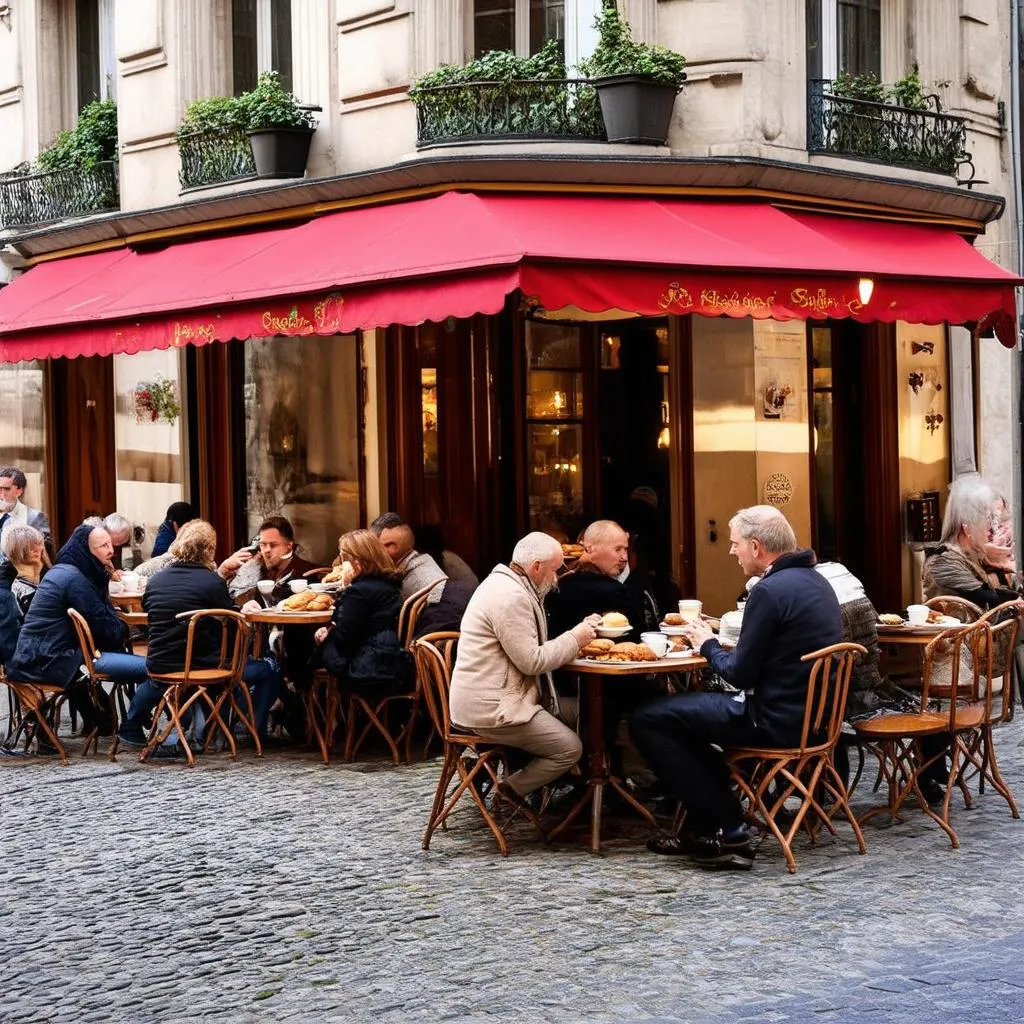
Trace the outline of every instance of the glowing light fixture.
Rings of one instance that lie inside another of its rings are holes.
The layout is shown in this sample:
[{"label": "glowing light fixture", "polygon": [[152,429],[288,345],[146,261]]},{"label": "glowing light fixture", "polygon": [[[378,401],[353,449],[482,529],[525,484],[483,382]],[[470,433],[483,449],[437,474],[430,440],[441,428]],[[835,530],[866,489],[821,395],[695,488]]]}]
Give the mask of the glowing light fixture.
[{"label": "glowing light fixture", "polygon": [[867,305],[870,301],[873,293],[874,285],[873,279],[866,277],[861,277],[858,282],[858,296],[862,305]]}]

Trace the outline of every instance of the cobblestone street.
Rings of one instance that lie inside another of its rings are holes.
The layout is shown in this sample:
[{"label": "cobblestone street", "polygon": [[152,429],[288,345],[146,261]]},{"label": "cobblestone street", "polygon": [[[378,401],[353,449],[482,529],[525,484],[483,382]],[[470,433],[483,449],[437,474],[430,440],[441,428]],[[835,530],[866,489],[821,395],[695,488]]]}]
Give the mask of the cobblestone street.
[{"label": "cobblestone street", "polygon": [[[709,874],[633,845],[614,844],[603,858],[589,855],[582,840],[544,848],[526,831],[514,832],[511,856],[503,861],[470,806],[423,853],[420,840],[438,769],[437,761],[396,769],[387,764],[324,767],[307,755],[273,751],[262,764],[248,750],[233,764],[223,755],[206,758],[192,771],[177,764],[139,765],[133,757],[82,760],[77,740],[71,765],[10,759],[0,762],[3,835],[0,1021],[32,1021],[422,1021],[691,1022],[716,1021],[1011,1021],[1024,1013],[1024,902],[1020,897],[1024,827],[991,790],[953,816],[963,844],[958,852],[916,809],[892,827],[876,820],[867,825],[868,856],[859,857],[848,828],[817,850],[798,845],[799,874],[790,877],[774,842],[765,840],[752,874]],[[1005,776],[1019,798],[1024,797],[1024,718],[996,735]],[[860,785],[857,807],[875,800],[868,779]]]}]

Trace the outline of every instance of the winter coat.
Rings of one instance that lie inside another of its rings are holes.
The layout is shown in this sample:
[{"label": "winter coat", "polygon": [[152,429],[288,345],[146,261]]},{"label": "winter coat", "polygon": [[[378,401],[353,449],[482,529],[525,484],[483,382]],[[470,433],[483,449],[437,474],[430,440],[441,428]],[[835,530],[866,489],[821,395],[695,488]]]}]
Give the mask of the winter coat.
[{"label": "winter coat", "polygon": [[82,665],[82,655],[76,632],[67,612],[72,608],[82,614],[90,628],[94,642],[100,651],[124,651],[128,635],[128,627],[117,615],[110,601],[106,568],[89,552],[88,537],[94,527],[80,525],[58,555],[57,563],[42,580],[23,623],[14,655],[7,666],[8,673],[13,679],[34,682],[46,682],[67,686],[76,678]]},{"label": "winter coat", "polygon": [[[202,609],[236,610],[226,584],[218,574],[204,565],[175,561],[152,577],[142,597],[143,609],[147,612],[149,635],[146,668],[151,673],[178,672],[184,670],[189,620],[175,618],[180,612]],[[193,667],[213,667],[219,663],[221,636],[220,624],[212,620],[200,624],[196,634],[192,662]]]},{"label": "winter coat", "polygon": [[704,642],[700,652],[719,675],[746,693],[746,712],[755,726],[764,731],[772,742],[782,746],[799,742],[812,663],[801,663],[801,656],[842,641],[843,625],[838,599],[828,581],[813,569],[817,561],[813,551],[806,549],[782,555],[771,565],[747,599],[739,641],[732,652],[725,651],[715,638]]},{"label": "winter coat", "polygon": [[173,523],[169,519],[162,522],[157,532],[151,553],[151,557],[156,557],[165,554],[176,536]]},{"label": "winter coat", "polygon": [[529,578],[504,565],[499,565],[479,586],[470,600],[462,620],[462,629],[450,690],[450,714],[452,722],[469,729],[503,727],[528,723],[542,708],[542,690],[538,677],[566,664],[577,656],[580,646],[569,631],[549,640],[546,620],[538,593]]},{"label": "winter coat", "polygon": [[345,588],[337,600],[330,629],[321,649],[323,664],[344,686],[354,689],[389,687],[403,690],[411,688],[414,673],[410,654],[401,647],[397,634],[397,622],[402,603],[399,579],[375,575],[360,575]]},{"label": "winter coat", "polygon": [[[255,600],[262,603],[262,598],[257,587],[257,582],[263,579],[269,579],[261,556],[257,555],[243,564],[235,575],[228,583],[229,594],[239,608],[249,600]],[[270,599],[276,603],[290,596],[289,580],[303,578],[306,572],[316,567],[313,563],[307,561],[293,552],[291,559],[286,563],[279,576],[275,578],[275,587]]]},{"label": "winter coat", "polygon": [[983,567],[956,545],[950,544],[926,549],[926,558],[923,569],[922,580],[925,598],[929,599],[937,596],[955,596],[970,601],[985,611],[1005,602],[1017,599],[1020,595],[1014,590],[992,586]]},{"label": "winter coat", "polygon": [[607,612],[619,612],[625,615],[632,628],[630,632],[619,637],[620,641],[639,642],[640,634],[646,626],[642,592],[606,574],[587,560],[581,559],[577,566],[562,576],[557,590],[550,593],[546,602],[551,635],[556,636],[575,626],[590,614],[603,614]]},{"label": "winter coat", "polygon": [[11,591],[12,578],[14,570],[9,562],[0,567],[0,665],[5,665],[14,652],[21,624],[21,615],[16,601]]}]

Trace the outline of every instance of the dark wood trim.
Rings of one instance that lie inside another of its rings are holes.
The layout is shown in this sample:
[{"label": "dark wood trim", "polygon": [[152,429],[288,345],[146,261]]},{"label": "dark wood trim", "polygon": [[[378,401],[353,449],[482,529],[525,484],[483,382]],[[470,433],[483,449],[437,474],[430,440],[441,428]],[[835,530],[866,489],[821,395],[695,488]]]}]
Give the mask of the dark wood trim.
[{"label": "dark wood trim", "polygon": [[696,595],[696,525],[693,403],[694,397],[692,320],[690,316],[670,316],[668,321],[670,361],[670,470],[673,547],[675,558],[673,573],[684,595]]},{"label": "dark wood trim", "polygon": [[815,406],[813,329],[822,325],[816,321],[805,321],[806,379],[807,398],[806,407],[808,434],[808,483],[810,526],[810,545],[816,552],[819,547],[818,524],[817,475],[815,451]]},{"label": "dark wood trim", "polygon": [[[873,323],[864,327],[863,368],[863,433],[866,464],[862,486],[863,500],[863,525],[865,562],[862,582],[877,607],[890,609],[902,607],[902,564],[899,556],[903,540],[899,466],[898,412],[895,397],[898,393],[896,339],[895,324]],[[837,474],[844,472],[842,465],[836,465]]]}]

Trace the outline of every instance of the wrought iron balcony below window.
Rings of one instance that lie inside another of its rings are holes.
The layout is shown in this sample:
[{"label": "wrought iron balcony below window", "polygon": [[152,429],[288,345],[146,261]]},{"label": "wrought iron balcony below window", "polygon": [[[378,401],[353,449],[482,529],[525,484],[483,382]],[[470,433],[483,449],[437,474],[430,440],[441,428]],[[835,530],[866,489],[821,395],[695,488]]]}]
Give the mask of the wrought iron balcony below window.
[{"label": "wrought iron balcony below window", "polygon": [[72,169],[15,171],[0,175],[0,229],[12,230],[61,221],[119,208],[118,167],[116,162],[98,164],[88,169],[76,168]]},{"label": "wrought iron balcony below window", "polygon": [[513,140],[535,141],[569,139],[577,141],[604,141],[605,130],[596,93],[589,80],[542,80],[491,81],[446,85],[416,90],[412,93],[417,115],[417,147]]},{"label": "wrought iron balcony below window", "polygon": [[826,79],[809,82],[808,99],[807,148],[809,153],[827,153],[881,162],[890,165],[954,175],[959,165],[970,165],[971,158],[966,149],[967,137],[965,119],[941,111],[938,96],[925,97],[933,106],[922,109],[898,106],[894,104],[849,98],[831,93],[832,83]]},{"label": "wrought iron balcony below window", "polygon": [[179,181],[183,190],[253,178],[257,173],[248,134],[243,130],[218,129],[191,133],[179,136],[177,140],[180,158]]}]

